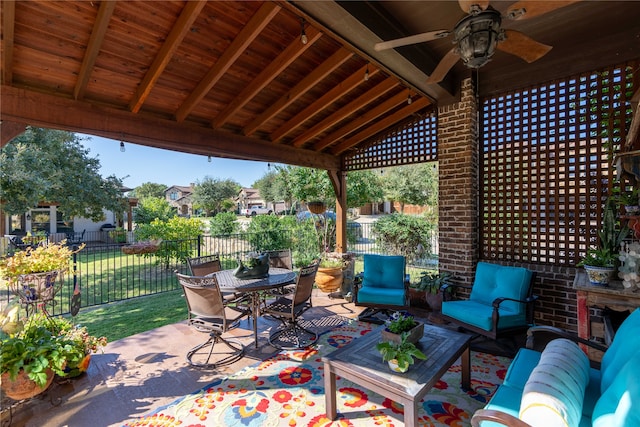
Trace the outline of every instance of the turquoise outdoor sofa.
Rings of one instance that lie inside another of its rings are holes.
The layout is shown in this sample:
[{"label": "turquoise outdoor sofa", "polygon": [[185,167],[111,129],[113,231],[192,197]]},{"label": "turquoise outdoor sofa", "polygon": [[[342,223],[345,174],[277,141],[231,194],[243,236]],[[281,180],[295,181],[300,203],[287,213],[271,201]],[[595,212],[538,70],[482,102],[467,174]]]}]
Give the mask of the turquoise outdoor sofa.
[{"label": "turquoise outdoor sofa", "polygon": [[[520,349],[507,371],[505,379],[484,409],[476,411],[471,420],[472,427],[483,427],[504,425],[514,427],[536,426],[553,427],[557,426],[576,427],[640,427],[640,308],[634,311],[620,326],[610,346],[606,348],[555,328],[540,326],[533,327],[528,332],[527,348]],[[577,343],[581,343],[605,351],[599,369],[591,367],[588,359]],[[536,342],[538,335],[548,338],[559,337],[551,340],[542,351],[532,350],[540,346]]]}]

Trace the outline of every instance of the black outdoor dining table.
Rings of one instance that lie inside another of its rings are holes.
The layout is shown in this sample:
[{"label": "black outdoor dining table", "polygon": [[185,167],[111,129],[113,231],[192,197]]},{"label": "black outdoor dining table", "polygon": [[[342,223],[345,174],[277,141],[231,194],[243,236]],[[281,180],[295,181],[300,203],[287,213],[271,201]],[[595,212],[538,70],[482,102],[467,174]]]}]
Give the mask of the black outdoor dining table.
[{"label": "black outdoor dining table", "polygon": [[245,293],[250,295],[251,299],[251,308],[253,320],[254,338],[256,349],[258,345],[257,319],[260,313],[260,291],[268,290],[278,288],[295,282],[296,272],[283,268],[270,268],[268,277],[264,278],[250,279],[240,279],[234,276],[234,269],[224,270],[213,273],[216,277],[221,291],[224,292]]}]

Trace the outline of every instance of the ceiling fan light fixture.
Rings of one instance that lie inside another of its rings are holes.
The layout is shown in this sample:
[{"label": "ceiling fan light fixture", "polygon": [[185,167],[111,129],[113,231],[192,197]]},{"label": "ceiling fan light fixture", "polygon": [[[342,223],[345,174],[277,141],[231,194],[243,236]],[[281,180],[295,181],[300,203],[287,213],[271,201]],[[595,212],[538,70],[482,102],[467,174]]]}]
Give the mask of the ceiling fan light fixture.
[{"label": "ceiling fan light fixture", "polygon": [[500,27],[501,25],[501,18],[500,13],[492,9],[488,9],[474,15],[470,15],[461,20],[456,26],[454,30],[458,53],[466,66],[470,68],[478,68],[484,65],[490,60],[494,53],[498,42],[503,36],[503,32]]}]

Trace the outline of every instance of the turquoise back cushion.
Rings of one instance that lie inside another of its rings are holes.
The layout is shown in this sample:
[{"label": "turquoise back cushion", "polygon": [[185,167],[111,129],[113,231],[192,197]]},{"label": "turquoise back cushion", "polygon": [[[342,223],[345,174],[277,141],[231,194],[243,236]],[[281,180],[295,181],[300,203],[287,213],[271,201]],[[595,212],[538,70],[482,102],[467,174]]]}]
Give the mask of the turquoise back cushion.
[{"label": "turquoise back cushion", "polygon": [[405,259],[403,256],[391,256],[368,254],[364,254],[364,269],[362,287],[365,288],[371,286],[381,288],[399,288],[404,289]]},{"label": "turquoise back cushion", "polygon": [[601,394],[605,392],[622,367],[634,353],[640,349],[640,308],[637,308],[625,319],[616,332],[613,341],[610,346],[604,354],[601,363],[601,382],[600,386]]},{"label": "turquoise back cushion", "polygon": [[[532,272],[525,268],[521,267],[505,266],[483,262],[477,263],[475,279],[470,296],[470,300],[474,300],[489,305],[497,298],[504,297],[522,300],[527,297],[531,284]],[[506,301],[501,304],[501,309],[520,314],[525,312],[525,304],[510,301]]]},{"label": "turquoise back cushion", "polygon": [[640,351],[636,348],[635,354],[629,357],[623,365],[617,372],[611,384],[598,400],[593,411],[592,422],[593,427],[635,427],[640,426]]}]

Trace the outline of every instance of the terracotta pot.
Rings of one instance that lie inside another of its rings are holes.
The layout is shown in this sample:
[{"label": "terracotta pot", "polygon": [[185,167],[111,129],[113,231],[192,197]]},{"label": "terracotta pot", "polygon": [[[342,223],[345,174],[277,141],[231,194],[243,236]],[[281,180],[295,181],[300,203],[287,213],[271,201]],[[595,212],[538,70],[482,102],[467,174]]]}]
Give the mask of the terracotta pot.
[{"label": "terracotta pot", "polygon": [[341,288],[343,280],[343,272],[341,267],[332,267],[328,268],[320,267],[316,273],[315,282],[319,289],[324,292],[327,293],[335,292]]},{"label": "terracotta pot", "polygon": [[[420,322],[417,322],[417,325],[409,331],[408,330],[409,334],[406,340],[414,344],[418,343],[424,334],[424,323]],[[384,328],[381,332],[381,337],[383,341],[398,343],[402,342],[401,341],[401,334],[397,334],[389,331]]]},{"label": "terracotta pot", "polygon": [[11,380],[8,372],[1,375],[1,387],[4,393],[9,397],[15,400],[21,400],[33,397],[45,391],[50,385],[54,377],[54,372],[49,369],[46,371],[47,375],[47,381],[43,388],[39,386],[29,378],[27,374],[21,369],[15,379]]},{"label": "terracotta pot", "polygon": [[442,307],[442,296],[439,292],[435,294],[426,291],[425,295],[425,299],[429,307],[432,311],[440,312]]}]

